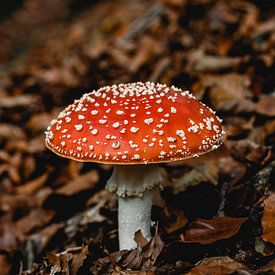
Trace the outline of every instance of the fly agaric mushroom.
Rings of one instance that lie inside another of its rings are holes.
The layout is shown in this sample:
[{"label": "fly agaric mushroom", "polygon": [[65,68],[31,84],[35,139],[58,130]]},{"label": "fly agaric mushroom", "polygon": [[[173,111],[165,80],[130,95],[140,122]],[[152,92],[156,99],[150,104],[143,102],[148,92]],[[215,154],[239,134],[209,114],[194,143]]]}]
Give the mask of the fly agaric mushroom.
[{"label": "fly agaric mushroom", "polygon": [[136,231],[140,230],[146,238],[150,240],[151,212],[153,189],[161,187],[163,179],[159,163],[181,160],[201,155],[218,148],[222,143],[224,135],[220,120],[212,110],[199,101],[191,94],[178,88],[150,82],[137,82],[103,87],[96,91],[86,94],[62,111],[57,118],[53,120],[46,132],[46,144],[48,148],[58,155],[78,161],[89,162],[94,162],[114,165],[113,173],[105,188],[118,195],[119,244],[121,249],[130,249],[135,246],[134,235]]}]

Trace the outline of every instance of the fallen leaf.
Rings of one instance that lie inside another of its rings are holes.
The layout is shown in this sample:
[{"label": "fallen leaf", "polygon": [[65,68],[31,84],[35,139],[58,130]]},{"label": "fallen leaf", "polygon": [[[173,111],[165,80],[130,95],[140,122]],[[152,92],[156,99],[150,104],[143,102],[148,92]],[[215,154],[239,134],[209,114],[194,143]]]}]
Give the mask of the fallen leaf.
[{"label": "fallen leaf", "polygon": [[152,37],[148,36],[144,36],[139,40],[140,45],[140,49],[137,53],[131,60],[130,64],[124,64],[128,66],[129,71],[133,73],[137,71],[140,67],[146,63],[148,63],[150,59],[156,55],[158,55],[164,50],[163,41],[161,43]]},{"label": "fallen leaf", "polygon": [[26,107],[30,108],[31,106],[35,106],[38,102],[40,98],[39,96],[35,95],[29,95],[25,94],[23,95],[14,96],[6,97],[1,97],[0,106],[0,107],[5,108],[22,107]]},{"label": "fallen leaf", "polygon": [[233,68],[239,65],[246,60],[246,57],[235,57],[217,56],[213,56],[205,54],[202,50],[197,50],[192,53],[190,53],[187,68],[188,71],[203,72],[214,72],[222,70],[227,69]]},{"label": "fallen leaf", "polygon": [[203,182],[209,182],[213,184],[213,185],[217,185],[218,183],[218,171],[219,173],[218,167],[215,162],[216,161],[208,161],[194,166],[194,168],[184,173],[178,178],[174,178],[170,180],[172,181],[167,183],[172,189],[174,194],[185,191],[188,187],[198,185]]},{"label": "fallen leaf", "polygon": [[88,246],[83,246],[81,250],[76,253],[72,254],[72,260],[70,264],[70,271],[72,275],[77,275],[79,270],[82,266],[84,262],[87,257],[89,250],[88,251]]},{"label": "fallen leaf", "polygon": [[151,271],[138,271],[128,270],[124,270],[118,267],[117,268],[116,266],[115,271],[112,272],[111,275],[155,275],[155,272]]},{"label": "fallen leaf", "polygon": [[248,268],[241,264],[237,262],[232,260],[230,257],[226,256],[224,257],[216,257],[203,259],[203,260],[197,263],[195,267],[190,270],[187,274],[188,275],[219,275],[227,275],[232,274],[237,271],[244,272],[246,272],[243,274],[247,274]]},{"label": "fallen leaf", "polygon": [[61,270],[62,270],[59,256],[58,256],[55,254],[50,252],[49,251],[46,255],[48,261],[51,266],[51,270],[54,270],[54,272],[61,272]]},{"label": "fallen leaf", "polygon": [[229,189],[226,196],[227,203],[226,204],[225,211],[230,215],[235,215],[235,213],[239,213],[241,208],[243,211],[247,211],[251,205],[257,204],[262,198],[271,182],[272,172],[275,166],[275,160],[265,167],[257,172],[253,177],[248,180],[244,182],[240,182],[240,183],[230,188]]},{"label": "fallen leaf", "polygon": [[273,259],[273,260],[268,263],[268,264],[261,268],[260,269],[259,271],[262,272],[272,271],[275,272],[275,259]]},{"label": "fallen leaf", "polygon": [[0,126],[0,139],[21,139],[25,138],[25,136],[24,131],[20,127],[9,124],[1,123]]},{"label": "fallen leaf", "polygon": [[6,216],[0,217],[0,246],[1,250],[7,251],[11,251],[15,249],[21,244],[24,239],[24,237],[21,231],[17,228],[14,225],[10,220],[8,215],[4,215]]},{"label": "fallen leaf", "polygon": [[11,264],[8,256],[4,254],[0,254],[0,274],[3,275],[8,275],[10,274]]},{"label": "fallen leaf", "polygon": [[50,210],[46,210],[38,208],[31,211],[30,214],[22,218],[18,221],[17,221],[16,225],[24,234],[28,234],[29,232],[41,227],[45,225],[50,222],[50,220],[54,217],[55,213],[54,211]]},{"label": "fallen leaf", "polygon": [[43,113],[34,114],[29,120],[26,125],[26,128],[32,131],[32,133],[35,133],[44,132],[50,123],[53,117],[56,117],[61,110],[57,108],[55,108],[51,113],[41,112]]},{"label": "fallen leaf", "polygon": [[67,196],[71,196],[80,192],[94,188],[98,182],[99,178],[98,172],[95,170],[91,171],[77,177],[58,189],[56,191],[57,194]]},{"label": "fallen leaf", "polygon": [[37,178],[24,184],[17,187],[15,191],[16,191],[16,193],[23,195],[29,195],[34,193],[38,190],[43,187],[48,178],[48,171]]},{"label": "fallen leaf", "polygon": [[263,240],[267,242],[272,242],[270,243],[275,244],[275,193],[271,193],[264,201],[264,210],[262,220],[262,226],[263,232],[262,236]]},{"label": "fallen leaf", "polygon": [[54,237],[64,226],[65,225],[61,222],[62,223],[53,223],[39,231],[29,236],[29,240],[33,242],[34,245],[37,252],[37,253],[41,253],[44,249],[50,242]]},{"label": "fallen leaf", "polygon": [[262,115],[271,116],[275,116],[275,96],[262,96],[258,102],[257,103],[256,108],[256,112]]},{"label": "fallen leaf", "polygon": [[181,240],[185,243],[190,243],[211,244],[220,240],[229,238],[235,235],[239,230],[241,226],[248,218],[240,218],[226,217],[222,216],[218,217],[217,216],[210,220],[202,219],[198,219],[191,223],[187,228],[184,233],[180,235]]},{"label": "fallen leaf", "polygon": [[165,204],[167,205],[163,208],[161,212],[162,218],[164,221],[164,227],[167,233],[169,234],[185,226],[187,222],[187,218],[185,217],[184,212],[180,209],[176,208],[171,205]]},{"label": "fallen leaf", "polygon": [[135,235],[135,240],[138,241],[142,241],[138,243],[138,247],[129,252],[129,253],[122,263],[122,267],[127,268],[144,271],[148,271],[153,268],[154,264],[156,261],[164,246],[164,244],[160,237],[157,233],[157,230],[155,234],[153,237],[150,241],[145,244],[146,243],[145,239],[140,236],[141,232],[137,232]]}]

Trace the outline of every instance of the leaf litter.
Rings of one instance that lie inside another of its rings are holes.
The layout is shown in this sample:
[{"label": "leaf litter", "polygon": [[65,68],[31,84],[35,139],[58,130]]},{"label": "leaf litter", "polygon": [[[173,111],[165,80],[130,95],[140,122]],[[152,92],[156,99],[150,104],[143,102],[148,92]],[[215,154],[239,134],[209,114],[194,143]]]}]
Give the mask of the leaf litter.
[{"label": "leaf litter", "polygon": [[[272,259],[274,252],[274,155],[275,134],[274,111],[274,5],[267,1],[166,0],[160,1],[81,1],[82,5],[78,6],[76,1],[63,1],[25,0],[21,6],[2,21],[0,27],[1,42],[0,59],[0,268],[1,274],[113,274],[220,274],[261,272],[267,274],[275,268]],[[215,109],[224,120],[223,124],[227,134],[225,142],[220,150],[195,159],[163,165],[167,172],[167,181],[161,195],[165,200],[155,199],[159,202],[152,212],[153,221],[159,221],[158,231],[148,243],[137,233],[138,248],[130,251],[118,251],[117,232],[117,199],[103,189],[111,171],[109,167],[88,163],[81,164],[62,159],[50,153],[44,146],[43,133],[51,118],[83,93],[104,85],[141,80],[151,80],[190,89],[202,101]]]}]

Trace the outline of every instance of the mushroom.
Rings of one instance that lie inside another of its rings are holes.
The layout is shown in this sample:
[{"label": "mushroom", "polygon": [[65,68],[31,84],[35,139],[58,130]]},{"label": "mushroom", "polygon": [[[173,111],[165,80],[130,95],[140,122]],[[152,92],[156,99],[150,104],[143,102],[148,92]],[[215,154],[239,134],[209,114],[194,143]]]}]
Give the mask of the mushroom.
[{"label": "mushroom", "polygon": [[218,148],[222,143],[224,135],[220,120],[211,109],[200,102],[191,94],[173,86],[169,87],[163,84],[137,82],[132,83],[107,86],[83,95],[80,99],[71,104],[54,119],[46,132],[46,146],[60,156],[83,162],[94,162],[114,165],[113,173],[106,186],[109,191],[116,192],[118,198],[119,244],[121,249],[130,249],[135,247],[134,235],[136,231],[140,230],[147,240],[151,238],[150,228],[151,224],[151,209],[154,190],[159,190],[163,181],[162,168],[157,164],[185,159],[201,155]]}]

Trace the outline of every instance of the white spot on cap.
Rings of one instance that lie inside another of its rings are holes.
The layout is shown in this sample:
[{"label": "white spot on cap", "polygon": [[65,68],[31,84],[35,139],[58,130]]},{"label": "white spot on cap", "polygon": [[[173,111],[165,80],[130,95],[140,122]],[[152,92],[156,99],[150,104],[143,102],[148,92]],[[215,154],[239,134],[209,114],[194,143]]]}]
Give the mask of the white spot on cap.
[{"label": "white spot on cap", "polygon": [[176,142],[176,138],[170,137],[167,138],[168,142]]},{"label": "white spot on cap", "polygon": [[94,146],[93,145],[89,145],[89,150],[92,151],[94,150]]},{"label": "white spot on cap", "polygon": [[137,160],[140,159],[140,155],[136,154],[133,156],[133,159]]},{"label": "white spot on cap", "polygon": [[132,126],[130,130],[132,133],[136,133],[139,129],[140,128],[133,127]]},{"label": "white spot on cap", "polygon": [[71,122],[71,117],[65,117],[65,120],[67,123]]},{"label": "white spot on cap", "polygon": [[153,118],[147,118],[149,119],[145,119],[144,122],[149,125],[150,124],[153,122]]},{"label": "white spot on cap", "polygon": [[108,121],[104,119],[100,119],[99,122],[100,124],[104,124]]},{"label": "white spot on cap", "polygon": [[160,113],[163,112],[163,108],[159,107],[157,111],[158,112]]},{"label": "white spot on cap", "polygon": [[119,109],[116,113],[116,114],[121,115],[125,114],[125,112],[120,110]]},{"label": "white spot on cap", "polygon": [[98,110],[92,110],[91,113],[93,115],[97,115],[98,114]]},{"label": "white spot on cap", "polygon": [[113,128],[118,128],[120,124],[118,123],[120,122],[116,122],[112,124]]},{"label": "white spot on cap", "polygon": [[120,143],[117,141],[116,141],[112,143],[112,148],[117,149],[120,147]]},{"label": "white spot on cap", "polygon": [[85,118],[85,116],[83,115],[78,115],[78,119],[80,120],[84,120]]},{"label": "white spot on cap", "polygon": [[78,124],[74,126],[77,131],[80,131],[83,127],[83,125],[82,124]]},{"label": "white spot on cap", "polygon": [[94,135],[96,135],[98,132],[98,130],[96,129],[94,129],[90,132]]},{"label": "white spot on cap", "polygon": [[171,107],[171,113],[177,113],[177,111],[175,107]]}]

